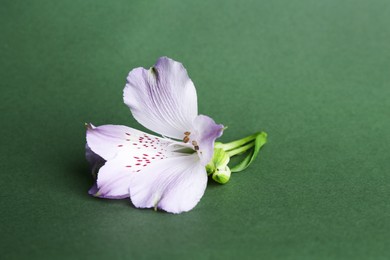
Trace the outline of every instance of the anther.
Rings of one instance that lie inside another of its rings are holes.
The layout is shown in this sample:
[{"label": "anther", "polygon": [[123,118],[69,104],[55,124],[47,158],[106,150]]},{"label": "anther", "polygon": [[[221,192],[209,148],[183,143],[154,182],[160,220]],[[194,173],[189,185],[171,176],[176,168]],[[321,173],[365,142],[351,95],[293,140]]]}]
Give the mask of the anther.
[{"label": "anther", "polygon": [[197,141],[193,140],[192,142],[192,146],[193,145],[195,150],[198,151],[199,149],[199,145],[198,147]]},{"label": "anther", "polygon": [[191,139],[186,135],[183,139],[183,142],[186,143]]},{"label": "anther", "polygon": [[183,134],[186,136],[189,136],[191,133],[187,131]]}]

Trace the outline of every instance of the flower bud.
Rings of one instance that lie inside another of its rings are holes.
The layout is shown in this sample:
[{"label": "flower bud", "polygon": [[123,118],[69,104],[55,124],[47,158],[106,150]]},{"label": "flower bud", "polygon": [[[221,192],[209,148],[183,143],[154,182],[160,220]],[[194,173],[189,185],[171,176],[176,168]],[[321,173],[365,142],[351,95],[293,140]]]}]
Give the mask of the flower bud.
[{"label": "flower bud", "polygon": [[226,152],[223,149],[219,148],[215,148],[214,150],[214,154],[212,160],[206,166],[206,170],[208,175],[212,174],[212,178],[217,182],[223,184],[227,182],[230,178],[231,172],[228,166],[227,165],[229,162],[230,158]]},{"label": "flower bud", "polygon": [[231,174],[230,168],[226,165],[225,167],[220,168],[216,168],[216,171],[214,172],[212,176],[213,180],[219,183],[224,184],[228,182],[230,178]]}]

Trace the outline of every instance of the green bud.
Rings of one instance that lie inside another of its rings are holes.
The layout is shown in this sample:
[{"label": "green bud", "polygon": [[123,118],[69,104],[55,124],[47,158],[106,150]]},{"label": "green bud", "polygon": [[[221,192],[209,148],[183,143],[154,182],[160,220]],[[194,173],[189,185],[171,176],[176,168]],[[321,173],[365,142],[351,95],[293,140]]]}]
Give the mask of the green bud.
[{"label": "green bud", "polygon": [[206,166],[206,170],[208,175],[212,175],[212,177],[216,182],[221,183],[225,183],[229,180],[230,176],[230,169],[226,166],[229,162],[230,158],[229,156],[223,149],[219,148],[215,148],[214,150],[214,154],[212,160]]},{"label": "green bud", "polygon": [[231,174],[230,168],[226,165],[225,167],[220,168],[216,168],[216,171],[214,172],[212,176],[213,180],[219,183],[224,184],[228,182],[230,178]]}]

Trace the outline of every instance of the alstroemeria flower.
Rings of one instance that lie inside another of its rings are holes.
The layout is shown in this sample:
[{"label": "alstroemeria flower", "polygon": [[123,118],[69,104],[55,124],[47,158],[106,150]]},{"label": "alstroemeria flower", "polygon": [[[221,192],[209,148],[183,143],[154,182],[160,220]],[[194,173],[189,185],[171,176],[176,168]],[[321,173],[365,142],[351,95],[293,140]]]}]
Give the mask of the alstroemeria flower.
[{"label": "alstroemeria flower", "polygon": [[141,208],[159,208],[168,212],[177,213],[191,210],[198,202],[203,195],[207,184],[207,175],[205,167],[213,155],[215,139],[222,135],[224,125],[218,125],[209,117],[202,115],[198,115],[196,90],[183,65],[166,57],[161,57],[151,69],[137,68],[129,73],[124,91],[124,101],[129,107],[135,119],[145,127],[163,136],[159,137],[142,132],[126,126],[110,125],[105,125],[97,127],[89,124],[87,128],[87,159],[95,166],[105,161],[104,165],[98,171],[96,183],[89,191],[96,196],[106,198],[122,198],[129,197],[135,206]]}]

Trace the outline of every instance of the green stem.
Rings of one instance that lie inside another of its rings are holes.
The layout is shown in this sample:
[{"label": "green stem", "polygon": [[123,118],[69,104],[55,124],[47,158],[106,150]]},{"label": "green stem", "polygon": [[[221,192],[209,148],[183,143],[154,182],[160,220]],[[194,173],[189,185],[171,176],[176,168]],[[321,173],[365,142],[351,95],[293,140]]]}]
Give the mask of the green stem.
[{"label": "green stem", "polygon": [[229,151],[241,146],[253,140],[255,140],[258,135],[262,133],[259,132],[252,135],[246,137],[229,143],[223,144],[222,143],[216,144],[216,148],[220,148],[224,150],[225,151]]},{"label": "green stem", "polygon": [[255,145],[255,142],[252,142],[248,144],[240,147],[236,149],[228,151],[227,153],[229,157],[231,157],[235,155],[239,154],[246,151],[251,148]]},{"label": "green stem", "polygon": [[244,160],[243,160],[238,164],[232,167],[230,167],[231,172],[239,172],[245,170],[256,158],[259,152],[262,147],[267,141],[267,135],[265,132],[261,132],[256,138],[253,142],[254,143],[254,147],[253,150],[251,150],[245,158]]}]

